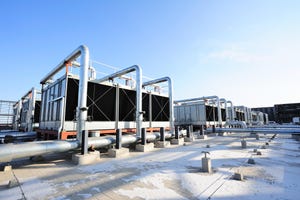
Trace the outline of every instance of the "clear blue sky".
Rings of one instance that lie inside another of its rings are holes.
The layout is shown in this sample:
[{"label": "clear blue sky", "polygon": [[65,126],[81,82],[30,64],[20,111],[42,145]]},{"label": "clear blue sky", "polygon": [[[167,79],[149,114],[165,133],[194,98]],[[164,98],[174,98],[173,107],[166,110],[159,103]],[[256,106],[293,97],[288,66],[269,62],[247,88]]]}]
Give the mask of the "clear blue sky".
[{"label": "clear blue sky", "polygon": [[107,0],[87,1],[71,0],[32,1],[2,0],[0,4],[0,36],[1,52],[0,99],[11,100],[17,100],[33,86],[39,86],[39,81],[66,56],[81,44],[85,44],[90,48],[91,58],[114,66],[127,67],[138,63],[143,69],[144,75],[155,78],[169,76],[173,79],[175,99],[216,95],[231,100],[237,105],[243,105],[251,107],[262,106],[271,106],[278,103],[287,103],[300,102],[300,55],[300,1],[296,0],[229,0],[225,1],[191,0],[129,0],[125,1]]}]

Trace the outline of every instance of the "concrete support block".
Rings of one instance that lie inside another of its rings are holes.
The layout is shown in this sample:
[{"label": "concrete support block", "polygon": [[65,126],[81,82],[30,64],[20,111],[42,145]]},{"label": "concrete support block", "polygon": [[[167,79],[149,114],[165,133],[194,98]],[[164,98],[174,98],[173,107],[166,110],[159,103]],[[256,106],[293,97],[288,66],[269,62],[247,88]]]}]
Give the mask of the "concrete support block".
[{"label": "concrete support block", "polygon": [[221,132],[223,133],[219,133],[219,136],[227,136],[229,134],[226,132]]},{"label": "concrete support block", "polygon": [[154,143],[148,143],[144,145],[140,144],[136,145],[136,151],[141,152],[148,152],[153,150],[154,148]]},{"label": "concrete support block", "polygon": [[292,139],[298,140],[298,142],[300,138],[300,134],[292,134]]},{"label": "concrete support block", "polygon": [[193,142],[194,140],[194,138],[192,137],[185,137],[184,140],[184,142]]},{"label": "concrete support block", "polygon": [[256,140],[259,140],[260,138],[259,134],[256,134],[255,138],[256,136]]},{"label": "concrete support block", "polygon": [[108,152],[109,157],[117,158],[129,156],[129,149],[127,148],[122,148],[118,149],[109,149]]},{"label": "concrete support block", "polygon": [[255,160],[251,158],[249,158],[247,162],[249,164],[255,164]]},{"label": "concrete support block", "polygon": [[183,145],[184,143],[184,138],[180,138],[178,139],[171,139],[171,144],[174,145]]},{"label": "concrete support block", "polygon": [[243,181],[244,179],[243,173],[239,172],[235,172],[237,173],[234,173],[233,178],[235,180]]},{"label": "concrete support block", "polygon": [[12,171],[12,166],[11,165],[7,165],[2,168],[3,172],[7,172]]},{"label": "concrete support block", "polygon": [[204,172],[211,173],[212,172],[211,159],[206,157],[202,158],[202,171]]},{"label": "concrete support block", "polygon": [[74,154],[72,155],[72,159],[73,163],[77,164],[78,165],[84,165],[91,164],[95,162],[100,160],[100,152],[98,151],[94,151],[92,152],[88,152],[88,153],[83,155],[81,154]]},{"label": "concrete support block", "polygon": [[205,139],[204,140],[208,138],[207,135],[201,135],[197,138],[201,139]]},{"label": "concrete support block", "polygon": [[165,148],[170,146],[170,141],[157,141],[155,145],[156,148]]},{"label": "concrete support block", "polygon": [[243,148],[247,148],[247,142],[244,140],[242,140],[241,143],[241,147]]},{"label": "concrete support block", "polygon": [[15,179],[11,179],[13,180],[10,180],[7,186],[9,188],[17,187],[19,184],[17,180]]}]

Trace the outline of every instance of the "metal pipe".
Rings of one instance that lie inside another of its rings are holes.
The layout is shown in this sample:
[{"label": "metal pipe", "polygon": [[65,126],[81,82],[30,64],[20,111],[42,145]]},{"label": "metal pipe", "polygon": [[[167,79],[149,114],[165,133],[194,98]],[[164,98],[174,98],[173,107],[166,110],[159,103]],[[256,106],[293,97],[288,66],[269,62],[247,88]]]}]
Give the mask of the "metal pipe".
[{"label": "metal pipe", "polygon": [[83,45],[81,45],[76,49],[60,63],[50,72],[39,82],[44,85],[48,81],[57,73],[65,67],[66,63],[74,61],[77,57],[81,56],[80,67],[80,76],[79,87],[78,98],[77,117],[77,138],[80,142],[81,140],[81,134],[82,130],[85,130],[85,122],[87,118],[87,109],[86,105],[87,97],[87,88],[89,64],[89,50],[87,46]]},{"label": "metal pipe", "polygon": [[174,113],[173,96],[173,90],[172,81],[170,77],[163,77],[158,79],[157,79],[146,82],[142,84],[142,87],[146,87],[147,86],[156,84],[164,82],[168,82],[168,86],[169,100],[169,108],[170,112],[169,114],[170,132],[173,133],[174,133]]},{"label": "metal pipe", "polygon": [[63,128],[64,122],[64,115],[65,117],[64,112],[65,102],[65,98],[63,95],[60,100],[60,107],[61,105],[60,110],[60,125],[58,129],[57,139],[59,140],[61,137],[61,132]]},{"label": "metal pipe", "polygon": [[41,155],[58,152],[63,152],[78,148],[79,144],[78,140],[68,141],[59,140],[55,141],[46,141],[32,142],[28,142],[17,144],[4,144],[0,145],[0,162],[9,162],[15,159],[34,156]]},{"label": "metal pipe", "polygon": [[110,75],[108,75],[100,79],[97,79],[93,81],[99,83],[104,82],[109,80],[113,80],[115,78],[134,71],[136,72],[136,130],[137,136],[141,136],[141,127],[143,118],[142,105],[142,84],[141,80],[142,76],[142,70],[138,65],[134,65],[134,66],[129,67],[114,73]]},{"label": "metal pipe", "polygon": [[12,131],[9,131],[5,132],[0,132],[0,139],[3,138],[5,138],[5,136],[11,136],[16,138],[19,137],[35,136],[37,135],[36,132],[18,132]]},{"label": "metal pipe", "polygon": [[[43,84],[47,83],[47,81],[51,79],[54,75],[64,68],[66,63],[70,62],[69,61],[73,62],[75,59],[81,55],[87,55],[89,58],[89,51],[87,46],[83,45],[81,45],[70,54],[61,62],[50,72],[42,79],[41,79],[40,83]],[[81,67],[83,63],[81,63],[80,65]]]},{"label": "metal pipe", "polygon": [[220,101],[220,103],[224,103],[225,107],[226,121],[227,122],[231,121],[229,119],[229,114],[227,104],[227,102],[225,98],[221,98]]},{"label": "metal pipe", "polygon": [[[215,131],[218,132],[238,132],[255,133],[269,133],[288,134],[299,133],[300,135],[300,129],[293,129],[277,128],[271,129],[273,128],[216,128]],[[212,129],[210,128],[206,130],[208,131],[206,132],[212,132]]]},{"label": "metal pipe", "polygon": [[[77,139],[75,140],[61,140],[45,141],[27,142],[16,144],[4,144],[0,145],[0,162],[9,162],[15,159],[28,157],[41,155],[60,152],[64,152],[76,149],[80,147],[80,143]],[[89,138],[88,143],[88,147],[92,146],[96,148],[99,148],[107,146],[116,142],[116,138],[111,136],[102,138],[97,137]],[[140,137],[135,135],[127,135],[122,137],[122,143],[123,145],[134,143],[140,140]],[[146,134],[146,139],[149,141],[154,141],[160,137],[160,133],[154,133],[152,134]],[[173,135],[170,133],[165,133],[165,138],[171,138]]]},{"label": "metal pipe", "polygon": [[22,100],[19,100],[14,106],[14,110],[13,125],[13,130],[17,131],[18,129],[19,131],[20,117],[22,105]]},{"label": "metal pipe", "polygon": [[235,116],[234,111],[234,106],[232,102],[233,101],[228,101],[226,102],[231,104],[231,120],[234,121],[234,114]]}]

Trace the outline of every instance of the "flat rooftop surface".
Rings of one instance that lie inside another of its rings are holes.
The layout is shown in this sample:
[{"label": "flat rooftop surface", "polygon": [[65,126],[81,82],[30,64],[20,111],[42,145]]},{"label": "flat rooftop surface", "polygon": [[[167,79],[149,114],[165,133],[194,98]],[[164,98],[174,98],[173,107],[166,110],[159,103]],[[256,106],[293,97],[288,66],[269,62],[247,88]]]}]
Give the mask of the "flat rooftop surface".
[{"label": "flat rooftop surface", "polygon": [[[260,135],[260,141],[253,137],[246,137],[247,149],[241,149],[241,137],[250,135],[241,133],[224,136],[213,136],[205,140],[196,139],[194,142],[179,146],[172,145],[171,147],[160,149],[145,153],[137,152],[130,152],[130,156],[123,158],[108,158],[105,154],[101,154],[101,160],[97,163],[85,166],[78,166],[73,164],[68,153],[50,155],[45,157],[45,161],[35,162],[28,160],[20,160],[12,163],[13,171],[0,172],[0,199],[6,200],[25,199],[77,200],[86,199],[100,200],[123,199],[160,199],[171,200],[186,199],[247,200],[254,199],[258,200],[273,199],[300,199],[300,142],[292,139],[290,135],[278,135],[273,141],[268,142],[272,135]],[[213,173],[209,174],[201,172],[201,165],[202,151],[209,151],[213,169]],[[232,175],[236,172],[241,172],[245,176],[243,181],[233,180]],[[16,176],[21,185],[11,188],[7,187],[9,181],[15,179]],[[253,158],[256,164],[247,164],[248,158]],[[253,150],[261,151],[262,155],[258,155]],[[209,144],[210,148],[205,147]]]}]

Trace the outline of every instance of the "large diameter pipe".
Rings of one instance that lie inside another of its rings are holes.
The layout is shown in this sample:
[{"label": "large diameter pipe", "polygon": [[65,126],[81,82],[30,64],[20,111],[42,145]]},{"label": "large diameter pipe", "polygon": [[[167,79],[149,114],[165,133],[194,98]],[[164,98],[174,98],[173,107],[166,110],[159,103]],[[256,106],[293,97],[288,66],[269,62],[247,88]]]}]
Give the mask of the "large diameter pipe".
[{"label": "large diameter pipe", "polygon": [[81,58],[80,77],[79,85],[78,98],[78,111],[79,115],[78,116],[77,131],[77,139],[81,142],[82,135],[81,135],[83,130],[85,130],[85,123],[87,119],[87,114],[88,110],[87,105],[87,98],[88,82],[89,62],[89,51],[87,47],[83,45],[81,47],[80,45]]},{"label": "large diameter pipe", "polygon": [[220,103],[224,103],[225,107],[226,121],[227,122],[231,121],[229,119],[229,114],[227,104],[227,100],[225,98],[221,98],[220,101]]},{"label": "large diameter pipe", "polygon": [[33,137],[37,135],[36,132],[20,132],[10,131],[8,132],[0,132],[0,139],[3,138],[5,138],[5,136],[11,136],[16,138],[19,137]]},{"label": "large diameter pipe", "polygon": [[98,83],[104,82],[123,75],[135,71],[136,73],[136,130],[137,136],[141,136],[141,127],[143,118],[142,105],[142,84],[141,80],[142,74],[142,70],[138,65],[134,65],[134,66],[129,67],[114,73],[110,75],[108,75],[100,79],[96,79],[95,82],[100,82]]},{"label": "large diameter pipe", "polygon": [[174,131],[174,113],[173,96],[173,89],[172,82],[171,78],[167,77],[162,77],[164,78],[161,78],[149,81],[142,84],[142,87],[145,87],[149,85],[153,85],[158,83],[167,82],[168,82],[169,102],[169,115],[170,131],[173,135]]},{"label": "large diameter pipe", "polygon": [[87,104],[86,106],[87,98],[87,87],[89,63],[89,50],[87,46],[83,45],[81,45],[76,49],[60,63],[50,72],[39,82],[43,85],[49,80],[57,73],[65,67],[66,63],[71,62],[77,58],[77,57],[81,56],[80,67],[80,76],[79,87],[78,97],[77,118],[77,138],[80,142],[81,140],[81,134],[84,129],[85,131],[85,122],[87,118]]},{"label": "large diameter pipe", "polygon": [[77,140],[69,141],[64,141],[60,140],[62,141],[50,141],[32,142],[28,142],[17,144],[4,144],[0,145],[0,162],[9,162],[15,159],[34,156],[42,155],[50,153],[61,152],[63,152],[71,150],[76,148],[80,145],[79,144]]},{"label": "large diameter pipe", "polygon": [[232,102],[233,101],[227,101],[227,103],[231,104],[231,120],[234,120],[235,111],[234,110],[234,106]]},{"label": "large diameter pipe", "polygon": [[[215,132],[239,132],[256,133],[269,133],[288,134],[299,133],[300,135],[300,129],[286,129],[280,128],[276,129],[268,128],[217,128],[216,127]],[[205,130],[208,132],[212,132],[212,129],[208,128],[210,129]]]},{"label": "large diameter pipe", "polygon": [[[77,140],[58,140],[54,141],[45,141],[31,142],[27,142],[16,144],[0,144],[0,162],[9,162],[15,159],[41,155],[60,152],[65,152],[71,150],[76,149],[80,147],[80,142]],[[92,138],[89,138],[88,143],[88,147],[92,146],[98,148],[104,147],[115,143],[116,141],[115,137],[105,137],[103,138],[96,137]],[[129,144],[137,142],[141,138],[134,135],[126,135],[122,137],[122,144]],[[149,141],[154,141],[160,137],[160,133],[155,133],[153,134],[146,134],[146,139]],[[170,133],[165,133],[165,138],[171,138],[173,135]]]}]

